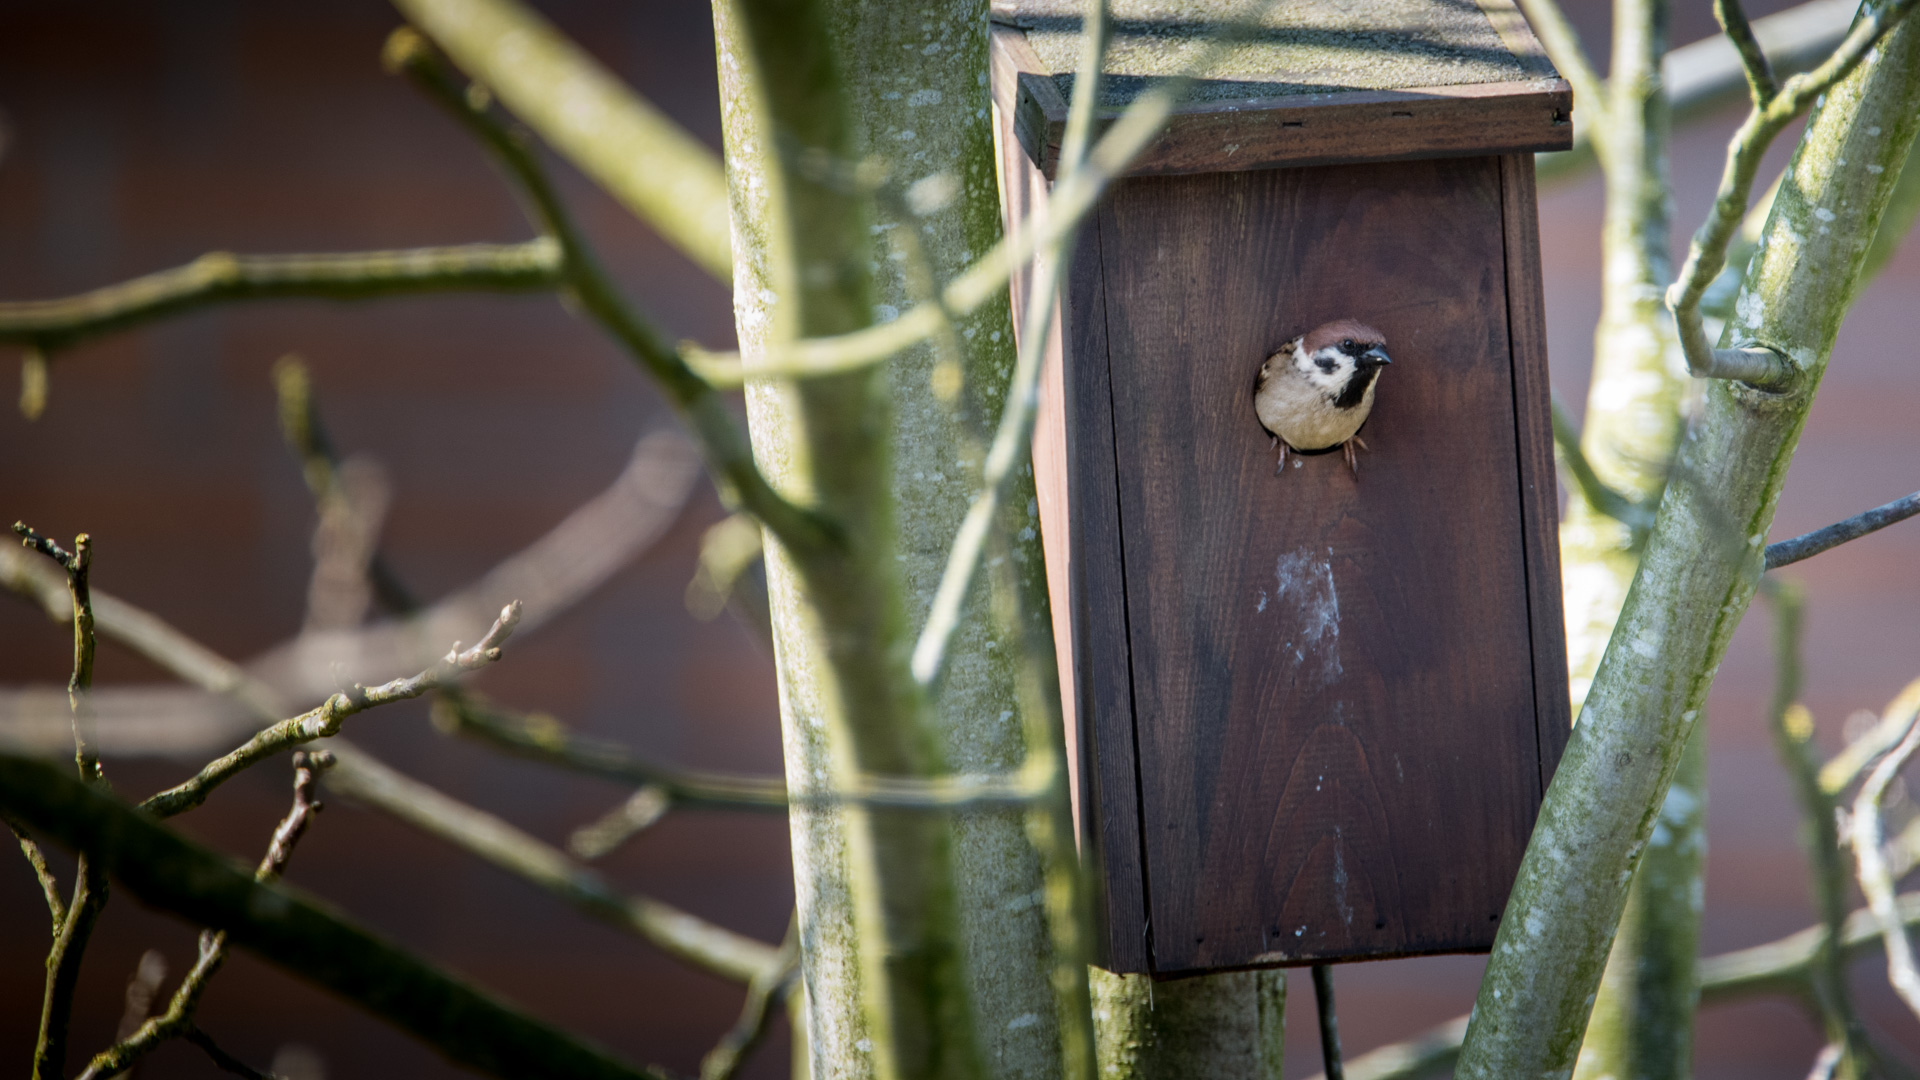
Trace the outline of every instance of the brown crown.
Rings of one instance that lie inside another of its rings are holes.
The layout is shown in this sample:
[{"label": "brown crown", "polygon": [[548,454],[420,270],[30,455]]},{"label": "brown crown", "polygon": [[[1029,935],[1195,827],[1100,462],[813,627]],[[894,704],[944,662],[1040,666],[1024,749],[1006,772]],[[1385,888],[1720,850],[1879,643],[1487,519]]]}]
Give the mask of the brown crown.
[{"label": "brown crown", "polygon": [[1365,346],[1384,346],[1384,336],[1377,330],[1363,323],[1350,319],[1340,319],[1325,323],[1306,334],[1303,340],[1303,350],[1310,355],[1323,348],[1337,344],[1344,340],[1351,339]]}]

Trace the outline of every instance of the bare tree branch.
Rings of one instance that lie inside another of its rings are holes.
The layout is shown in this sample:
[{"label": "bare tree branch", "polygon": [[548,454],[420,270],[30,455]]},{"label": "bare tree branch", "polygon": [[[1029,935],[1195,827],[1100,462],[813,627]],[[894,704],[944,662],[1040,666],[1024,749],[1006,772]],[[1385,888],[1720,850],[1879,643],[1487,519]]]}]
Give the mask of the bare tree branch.
[{"label": "bare tree branch", "polygon": [[1599,478],[1581,447],[1579,434],[1565,405],[1556,394],[1550,399],[1555,447],[1580,493],[1595,510],[1624,524],[1637,535],[1642,535],[1651,528],[1657,502],[1652,506],[1640,504],[1608,485]]},{"label": "bare tree branch", "polygon": [[750,982],[739,1018],[715,1047],[704,1056],[701,1063],[700,1080],[732,1080],[752,1050],[765,1036],[776,1008],[783,1003],[795,984],[799,975],[800,951],[797,915],[772,962]]},{"label": "bare tree branch", "polygon": [[1803,598],[1795,584],[1766,578],[1761,590],[1772,602],[1775,618],[1774,650],[1776,687],[1768,714],[1774,745],[1793,785],[1800,807],[1815,902],[1827,931],[1808,976],[1828,1041],[1842,1045],[1845,1058],[1858,1069],[1874,1058],[1865,1028],[1852,1002],[1841,943],[1845,931],[1849,874],[1837,825],[1835,800],[1823,789],[1819,779],[1820,765],[1812,748],[1813,716],[1798,700],[1802,678],[1800,647],[1803,622]]},{"label": "bare tree branch", "polygon": [[561,252],[555,241],[544,237],[516,244],[484,244],[355,253],[245,256],[222,252],[208,253],[188,264],[68,298],[0,303],[0,342],[28,344],[47,354],[86,340],[206,306],[239,300],[309,298],[345,300],[455,291],[532,291],[553,289],[561,283]]},{"label": "bare tree branch", "polygon": [[[1775,941],[1706,958],[1699,961],[1700,1007],[1720,1005],[1767,993],[1811,999],[1810,975],[1827,935],[1824,926],[1812,926]],[[1347,1080],[1409,1080],[1450,1068],[1458,1058],[1469,1017],[1459,1016],[1410,1039],[1379,1048],[1344,1062]],[[1844,961],[1851,962],[1879,950],[1883,936],[1872,912],[1864,907],[1849,914],[1840,948]],[[1920,925],[1920,892],[1910,892],[1897,897],[1899,916],[1905,926]]]},{"label": "bare tree branch", "polygon": [[1828,796],[1836,798],[1883,755],[1892,750],[1901,740],[1920,709],[1920,677],[1906,686],[1888,705],[1874,726],[1849,742],[1822,766],[1819,776],[1820,787]]},{"label": "bare tree branch", "polygon": [[93,858],[138,900],[197,923],[221,928],[229,938],[294,975],[329,990],[431,1045],[454,1062],[502,1077],[541,1076],[587,1080],[665,1080],[659,1074],[623,1063],[603,1050],[522,1013],[335,913],[326,905],[282,883],[264,883],[228,859],[170,831],[150,817],[41,761],[0,751],[0,805],[41,832]]},{"label": "bare tree branch", "polygon": [[361,754],[341,754],[342,765],[327,777],[329,788],[390,815],[510,871],[556,895],[597,918],[641,936],[667,952],[700,967],[746,983],[772,962],[775,948],[696,918],[656,900],[619,895],[597,873],[572,861],[565,854],[492,815],[459,803]]},{"label": "bare tree branch", "polygon": [[[858,370],[877,364],[940,332],[942,325],[989,302],[1004,302],[1006,286],[1014,273],[1038,253],[1057,247],[1090,213],[1109,185],[1157,135],[1191,80],[1186,75],[1156,81],[1154,89],[1138,97],[1105,131],[1079,169],[1068,175],[1063,159],[1059,180],[1051,190],[1045,219],[1014,230],[943,289],[938,300],[917,304],[890,321],[843,334],[769,345],[749,369],[738,352],[713,352],[686,345],[682,348],[693,368],[715,386],[738,386],[750,381],[820,377]],[[1208,44],[1188,70],[1198,72],[1215,61],[1214,49],[1232,46],[1246,26],[1234,22]]]},{"label": "bare tree branch", "polygon": [[784,810],[788,803],[785,780],[775,777],[753,777],[682,769],[645,759],[618,745],[571,732],[560,721],[544,713],[520,714],[500,709],[469,693],[452,693],[435,699],[432,716],[436,727],[444,732],[473,738],[503,752],[608,779],[658,789],[676,803],[748,809]]},{"label": "bare tree branch", "polygon": [[[64,1072],[72,1004],[83,959],[93,929],[108,898],[108,881],[96,862],[83,853],[79,856],[73,893],[54,929],[53,940],[45,963],[46,973],[43,1003],[32,1068],[32,1080],[57,1080]],[[95,651],[95,616],[90,587],[91,540],[88,534],[78,534],[70,551],[18,521],[12,526],[25,545],[55,562],[64,571],[74,644],[72,668],[68,690],[76,768],[81,783],[105,788],[106,782],[90,732],[91,720],[87,698],[91,688]],[[45,888],[52,880],[41,860],[35,867]],[[38,850],[28,852],[31,862]]]},{"label": "bare tree branch", "polygon": [[672,797],[663,789],[654,785],[644,785],[609,813],[575,830],[568,839],[567,848],[576,857],[589,861],[603,858],[662,820],[672,808]]},{"label": "bare tree branch", "polygon": [[[511,871],[544,873],[543,885],[557,880],[552,867],[567,865],[565,857],[494,818],[396,772],[338,736],[330,746],[338,761],[331,783],[366,778],[368,788],[401,793],[395,806],[414,816],[403,818],[437,834],[437,827],[415,819],[442,808],[451,816],[447,827],[469,851],[486,846],[477,842],[523,839],[533,848],[518,848],[518,857],[496,863]],[[161,666],[211,691],[229,693],[242,702],[277,701],[277,692],[251,679],[241,668],[217,656],[147,612],[101,594],[95,601],[102,613],[100,626],[108,635],[132,645]],[[615,922],[637,929],[636,920],[642,921],[664,940],[678,942],[666,951],[700,964],[699,956],[713,958],[742,981],[752,977],[739,957],[759,958],[769,948],[656,901],[634,901],[640,906],[630,921],[624,912]],[[37,596],[44,591],[32,585],[27,575],[6,576],[4,559],[0,559],[0,581]],[[275,713],[249,704],[256,718],[271,718]],[[133,637],[123,636],[130,627],[137,632]],[[613,897],[614,904],[625,904],[625,898]]]},{"label": "bare tree branch", "polygon": [[217,1067],[230,1074],[242,1077],[246,1080],[278,1080],[274,1074],[262,1072],[253,1068],[224,1050],[202,1029],[190,1024],[180,1035],[183,1039],[201,1049]]},{"label": "bare tree branch", "polygon": [[53,933],[57,935],[65,919],[65,906],[60,897],[57,880],[48,865],[41,849],[23,827],[6,814],[0,814],[0,818],[14,834],[24,855],[28,861],[42,890],[49,909]]},{"label": "bare tree branch", "polygon": [[1920,514],[1920,491],[1815,531],[1787,540],[1768,545],[1765,551],[1765,569],[1771,570],[1806,559],[1848,542]]},{"label": "bare tree branch", "polygon": [[1864,57],[1912,8],[1916,0],[1893,0],[1874,9],[1864,7],[1854,26],[1829,59],[1813,71],[1792,76],[1770,98],[1756,104],[1731,141],[1720,187],[1708,216],[1694,236],[1686,262],[1667,294],[1690,370],[1696,377],[1732,379],[1776,392],[1787,387],[1798,377],[1798,368],[1770,348],[1744,347],[1716,351],[1706,337],[1699,310],[1702,295],[1723,268],[1728,244],[1746,211],[1755,175],[1772,140],[1817,97],[1851,73]]},{"label": "bare tree branch", "polygon": [[1738,53],[1753,103],[1757,106],[1764,106],[1778,90],[1777,83],[1768,60],[1741,5],[1739,0],[1714,0],[1714,15]]},{"label": "bare tree branch", "polygon": [[1916,1017],[1920,1017],[1920,968],[1896,902],[1895,882],[1886,857],[1881,805],[1888,787],[1920,745],[1920,718],[1909,717],[1901,742],[1872,770],[1855,799],[1849,829],[1859,884],[1881,933],[1887,958],[1889,982]]},{"label": "bare tree branch", "polygon": [[[403,27],[390,35],[384,54],[389,69],[403,74],[482,143],[528,198],[534,215],[561,246],[565,280],[583,309],[610,334],[659,385],[693,429],[723,490],[796,552],[820,551],[836,544],[834,527],[810,510],[791,503],[771,487],[754,462],[750,446],[714,386],[694,371],[683,357],[615,286],[571,216],[532,152],[525,132],[507,126],[492,111],[487,93],[468,93],[446,61],[418,33]],[[438,31],[450,32],[452,22],[435,19]],[[424,2],[414,10],[417,15],[431,14]],[[508,11],[503,3],[492,7],[496,16]]]},{"label": "bare tree branch", "polygon": [[371,708],[417,697],[499,659],[502,647],[520,618],[520,606],[517,602],[506,605],[482,641],[462,652],[458,642],[439,663],[415,675],[370,688],[356,684],[351,690],[332,695],[319,707],[266,728],[241,747],[204,767],[193,779],[151,797],[140,804],[140,808],[163,819],[200,805],[216,787],[253,764],[293,746],[338,734],[346,718]]},{"label": "bare tree branch", "polygon": [[399,0],[396,6],[467,72],[572,162],[702,268],[722,282],[730,281],[732,256],[727,186],[721,165],[710,150],[645,101],[532,10],[510,0]]},{"label": "bare tree branch", "polygon": [[[171,998],[164,1014],[143,1021],[136,1029],[93,1058],[78,1080],[97,1080],[130,1070],[133,1065],[163,1042],[174,1037],[192,1038],[194,1013],[210,979],[225,962],[227,934],[220,930],[206,930],[199,936],[197,960]],[[331,753],[294,753],[294,795],[292,808],[276,828],[266,853],[253,874],[256,882],[270,883],[282,877],[294,847],[323,805],[315,798],[318,775],[335,764]]]},{"label": "bare tree branch", "polygon": [[1521,0],[1521,7],[1555,67],[1574,89],[1576,112],[1587,111],[1593,117],[1587,124],[1604,123],[1607,106],[1607,86],[1595,69],[1577,33],[1556,0]]},{"label": "bare tree branch", "polygon": [[[1698,118],[1748,95],[1742,56],[1725,34],[1718,34],[1667,52],[1661,63],[1661,79],[1675,124]],[[1750,24],[1775,73],[1806,71],[1824,59],[1844,37],[1859,6],[1857,0],[1814,0],[1765,17]],[[1574,146],[1566,151],[1536,154],[1541,182],[1572,176],[1596,160],[1592,134],[1605,119],[1587,103],[1596,99],[1576,87]]]}]

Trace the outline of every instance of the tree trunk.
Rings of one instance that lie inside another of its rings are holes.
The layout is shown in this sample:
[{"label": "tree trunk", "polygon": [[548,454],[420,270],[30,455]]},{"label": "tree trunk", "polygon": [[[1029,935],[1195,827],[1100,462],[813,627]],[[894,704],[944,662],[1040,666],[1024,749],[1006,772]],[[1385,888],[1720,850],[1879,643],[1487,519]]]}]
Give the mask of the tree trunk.
[{"label": "tree trunk", "polygon": [[1127,1080],[1184,1080],[1201,1077],[1247,1080],[1282,1080],[1286,976],[1280,971],[1236,972],[1156,983],[1145,975],[1119,975],[1095,969],[1093,995],[1100,1077]]},{"label": "tree trunk", "polygon": [[1756,588],[1766,536],[1780,489],[1870,242],[1920,121],[1920,29],[1906,21],[1816,107],[1778,196],[1727,334],[1731,340],[1773,347],[1794,365],[1794,384],[1781,394],[1716,380],[1709,385],[1702,416],[1684,442],[1647,549],[1577,728],[1546,799],[1482,984],[1457,1075],[1476,1078],[1560,1077],[1572,1068],[1636,861],[1653,831],[1666,791],[1724,651]]},{"label": "tree trunk", "polygon": [[[1021,765],[1030,731],[1060,739],[1042,563],[1030,472],[1016,479],[1005,501],[1004,542],[975,581],[944,678],[929,701],[911,683],[904,661],[938,584],[958,525],[979,485],[983,456],[1001,407],[1015,347],[1007,306],[986,305],[939,337],[863,374],[750,388],[747,402],[757,460],[788,497],[824,508],[843,491],[860,544],[852,592],[810,570],[807,558],[768,544],[789,788],[825,792],[863,771],[912,775],[1008,772]],[[769,15],[775,4],[715,3],[729,175],[734,200],[737,328],[748,365],[769,344],[885,320],[924,299],[993,245],[1001,236],[988,92],[985,0],[893,5],[870,0]],[[1062,1075],[1061,1008],[1076,999],[1069,986],[1057,998],[1046,881],[1020,809],[967,809],[954,814],[795,807],[791,820],[815,1077],[1056,1077]],[[837,324],[812,317],[807,281],[827,267],[815,253],[841,244],[848,276],[862,280],[857,311],[842,304]],[[792,191],[809,187],[867,211],[837,225],[804,215]],[[834,143],[807,138],[808,113],[833,108],[845,121]],[[852,707],[868,682],[886,706],[862,719]],[[834,644],[865,626],[866,645],[856,650]]]},{"label": "tree trunk", "polygon": [[[1603,237],[1603,300],[1582,434],[1582,450],[1601,480],[1636,504],[1650,505],[1659,497],[1682,430],[1682,406],[1691,384],[1663,293],[1670,281],[1669,106],[1659,75],[1668,44],[1669,10],[1664,0],[1619,0],[1614,11],[1613,68],[1593,139],[1606,179],[1607,201]],[[1660,829],[1640,863],[1575,1071],[1580,1080],[1627,1076],[1639,1080],[1682,1080],[1691,1075],[1691,1038],[1705,831],[1705,732],[1697,735],[1668,795]],[[1561,533],[1573,714],[1579,715],[1637,568],[1644,533],[1600,512],[1575,489]]]}]

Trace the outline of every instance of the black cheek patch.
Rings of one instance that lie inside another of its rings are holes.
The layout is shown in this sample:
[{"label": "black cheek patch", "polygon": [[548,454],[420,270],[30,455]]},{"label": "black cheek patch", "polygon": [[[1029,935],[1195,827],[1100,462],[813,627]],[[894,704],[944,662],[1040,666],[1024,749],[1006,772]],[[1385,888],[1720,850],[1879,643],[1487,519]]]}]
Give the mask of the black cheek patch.
[{"label": "black cheek patch", "polygon": [[1320,370],[1325,373],[1332,373],[1336,367],[1336,361],[1331,358],[1326,357],[1322,357],[1315,361]]}]

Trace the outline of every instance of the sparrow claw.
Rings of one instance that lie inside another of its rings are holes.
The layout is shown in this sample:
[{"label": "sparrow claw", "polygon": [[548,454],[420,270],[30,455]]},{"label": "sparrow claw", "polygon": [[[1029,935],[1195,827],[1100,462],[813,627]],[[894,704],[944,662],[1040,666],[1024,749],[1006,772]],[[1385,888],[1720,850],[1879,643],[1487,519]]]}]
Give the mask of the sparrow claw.
[{"label": "sparrow claw", "polygon": [[1343,449],[1346,460],[1357,481],[1357,458],[1354,447],[1355,443],[1359,441],[1357,437],[1352,437],[1343,443]]},{"label": "sparrow claw", "polygon": [[1279,455],[1274,476],[1279,476],[1283,474],[1286,466],[1289,448],[1286,443],[1275,436],[1274,441],[1279,448]]}]

